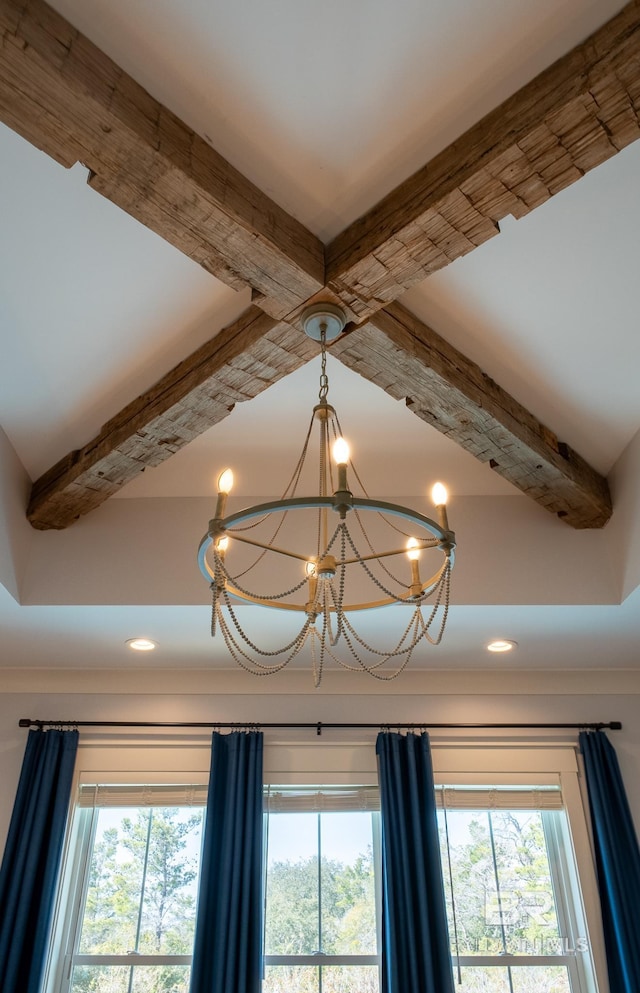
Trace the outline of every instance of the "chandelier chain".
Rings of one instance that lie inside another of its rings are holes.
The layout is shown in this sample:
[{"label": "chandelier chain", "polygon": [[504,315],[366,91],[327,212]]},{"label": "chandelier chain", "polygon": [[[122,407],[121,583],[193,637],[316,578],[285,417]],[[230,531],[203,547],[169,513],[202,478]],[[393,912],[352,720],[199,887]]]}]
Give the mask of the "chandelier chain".
[{"label": "chandelier chain", "polygon": [[[380,512],[378,512],[378,516],[393,530],[407,538],[411,535],[390,521],[387,516]],[[365,497],[369,499],[369,494],[360,477],[355,466],[351,460],[350,462],[350,467],[358,484],[365,496]],[[342,429],[337,412],[335,414],[335,419],[338,430],[341,436],[343,435]]]},{"label": "chandelier chain", "polygon": [[[351,549],[358,562],[369,578],[386,596],[399,603],[403,603],[407,600],[387,589],[373,573],[366,562],[361,560],[360,554],[349,532],[345,525],[345,529]],[[419,601],[423,601],[430,596],[436,588],[441,579],[441,575],[438,580],[430,589],[423,591]]]},{"label": "chandelier chain", "polygon": [[268,650],[260,649],[243,631],[240,626],[232,606],[228,593],[224,590],[223,597],[230,616],[239,635],[246,645],[251,648],[263,657],[274,657],[288,651],[297,645],[302,637],[302,641],[306,635],[306,630],[310,622],[308,617],[301,630],[291,642],[278,650]]},{"label": "chandelier chain", "polygon": [[[386,653],[374,648],[362,639],[348,619],[345,619],[345,627],[354,639],[366,650],[372,654],[381,657],[380,661],[365,667],[373,669],[377,669],[390,659],[404,655],[408,651],[413,650],[422,635],[418,634],[421,619],[419,607],[415,609],[408,624],[400,638],[395,649]],[[414,639],[410,645],[402,647],[412,627],[416,630]],[[357,655],[346,635],[345,640],[359,663],[364,664]]]},{"label": "chandelier chain", "polygon": [[358,665],[353,666],[341,659],[329,650],[330,657],[342,667],[350,671],[365,671],[376,678],[381,680],[388,681],[395,678],[405,669],[409,662],[413,651],[419,639],[417,639],[403,652],[406,656],[403,662],[396,670],[391,673],[382,674],[376,671],[392,657],[391,653],[379,662],[370,665],[365,662],[358,654],[346,633],[345,634],[345,642]]},{"label": "chandelier chain", "polygon": [[[223,621],[221,616],[221,628],[226,645],[232,657],[237,664],[250,673],[257,675],[268,675],[282,670],[299,652],[303,646],[304,639],[301,640],[297,648],[293,650],[290,656],[281,662],[271,665],[263,664],[247,655],[236,642],[227,626]],[[251,664],[247,665],[243,658]]]},{"label": "chandelier chain", "polygon": [[[370,552],[375,555],[375,550],[368,536],[360,514],[357,508],[353,508],[353,514],[359,525],[360,530]],[[390,570],[380,558],[377,562],[381,569],[396,583],[400,586],[405,585]],[[435,538],[430,540],[421,539],[421,549],[435,547],[440,543]],[[378,514],[391,528],[408,538],[408,534],[396,527],[382,514]]]},{"label": "chandelier chain", "polygon": [[[239,634],[252,649],[264,657],[274,657],[290,650],[291,654],[284,660],[273,665],[264,664],[248,655],[242,648],[227,624],[219,604],[217,593],[214,590],[214,604],[213,608],[218,618],[225,643],[234,661],[246,670],[258,675],[265,675],[276,672],[284,668],[300,651],[304,645],[311,620],[308,618],[297,636],[286,646],[276,651],[268,652],[260,649],[244,636],[232,609],[231,604],[225,591],[223,591],[223,598]],[[242,661],[243,658],[257,669],[253,669]]]},{"label": "chandelier chain", "polygon": [[[307,582],[306,576],[298,583],[290,589],[279,593],[267,594],[257,594],[246,589],[237,582],[237,578],[229,573],[224,563],[221,559],[218,553],[215,554],[216,563],[220,562],[221,571],[221,575],[242,593],[253,599],[267,601],[272,600],[283,599],[299,591]],[[224,587],[224,581],[220,584]],[[239,574],[244,576],[244,573]]]},{"label": "chandelier chain", "polygon": [[321,347],[321,372],[320,379],[319,400],[321,404],[327,403],[327,399],[329,387],[329,382],[326,370],[326,361],[327,357],[326,350],[326,325],[321,326],[321,335],[320,339]]}]

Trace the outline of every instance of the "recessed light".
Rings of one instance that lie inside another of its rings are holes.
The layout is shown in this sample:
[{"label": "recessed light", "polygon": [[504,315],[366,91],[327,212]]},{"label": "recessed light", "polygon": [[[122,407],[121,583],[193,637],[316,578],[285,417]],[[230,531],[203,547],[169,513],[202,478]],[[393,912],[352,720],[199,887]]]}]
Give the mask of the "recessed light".
[{"label": "recessed light", "polygon": [[138,651],[149,651],[153,650],[157,647],[157,643],[150,639],[142,637],[138,637],[136,638],[130,639],[125,642],[131,649]]},{"label": "recessed light", "polygon": [[512,640],[500,639],[490,642],[487,646],[487,650],[496,653],[503,653],[511,651],[517,647],[517,642]]}]

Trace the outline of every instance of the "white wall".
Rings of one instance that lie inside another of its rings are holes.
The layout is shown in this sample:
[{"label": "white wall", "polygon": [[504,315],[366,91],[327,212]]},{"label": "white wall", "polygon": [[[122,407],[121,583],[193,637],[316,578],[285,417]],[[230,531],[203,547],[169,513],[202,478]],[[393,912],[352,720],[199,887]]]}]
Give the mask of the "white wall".
[{"label": "white wall", "polygon": [[27,570],[29,550],[35,533],[26,520],[25,512],[31,488],[31,482],[8,438],[0,427],[0,582],[16,601],[20,601],[23,579]]}]

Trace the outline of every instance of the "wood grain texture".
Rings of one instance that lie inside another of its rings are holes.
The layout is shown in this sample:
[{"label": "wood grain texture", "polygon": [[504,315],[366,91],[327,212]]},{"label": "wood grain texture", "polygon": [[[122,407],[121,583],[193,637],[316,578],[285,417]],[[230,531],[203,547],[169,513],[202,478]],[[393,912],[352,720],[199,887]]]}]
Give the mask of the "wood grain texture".
[{"label": "wood grain texture", "polygon": [[147,466],[155,466],[228,414],[234,403],[253,396],[312,357],[318,349],[296,329],[304,302],[320,297],[344,303],[350,319],[370,322],[335,342],[331,350],[349,366],[407,403],[417,414],[493,467],[521,490],[577,528],[603,526],[612,511],[606,482],[471,362],[394,301],[405,289],[497,234],[501,217],[526,213],[640,136],[640,0],[634,0],[614,19],[485,118],[329,245],[327,278],[322,244],[41,0],[0,0],[0,119],[66,167],[78,161],[88,166],[90,185],[232,287],[251,285],[256,306],[113,418],[89,444],[60,461],[34,485],[28,516],[35,528],[62,528],[98,505]]},{"label": "wood grain texture", "polygon": [[633,0],[613,19],[483,119],[339,235],[327,249],[327,283],[342,300],[363,319],[402,294],[407,289],[499,233],[498,222],[507,215],[522,216],[640,137],[640,0]]},{"label": "wood grain texture", "polygon": [[98,506],[147,467],[158,465],[231,412],[236,403],[250,399],[300,366],[317,354],[317,346],[297,330],[277,321],[255,307],[251,307],[235,322],[220,332],[104,425],[99,434],[83,448],[67,456],[34,483],[27,516],[36,529],[62,529]]},{"label": "wood grain texture", "polygon": [[605,525],[613,511],[607,481],[483,372],[480,368],[397,302],[377,313],[365,324],[339,339],[332,345],[331,352],[351,369],[378,385],[397,400],[404,400],[414,413],[492,468],[528,496],[575,528],[599,528]]},{"label": "wood grain texture", "polygon": [[90,169],[90,185],[227,284],[238,289],[248,285],[275,302],[270,309],[282,316],[324,285],[324,249],[319,240],[228,163],[215,150],[151,96],[109,58],[41,0],[0,0],[0,120],[67,167],[79,161]]}]

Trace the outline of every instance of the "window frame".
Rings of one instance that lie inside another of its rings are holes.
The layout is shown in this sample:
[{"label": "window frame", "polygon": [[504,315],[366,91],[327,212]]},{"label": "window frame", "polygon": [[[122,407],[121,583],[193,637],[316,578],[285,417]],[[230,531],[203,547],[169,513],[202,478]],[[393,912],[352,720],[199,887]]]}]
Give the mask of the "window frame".
[{"label": "window frame", "polygon": [[[580,895],[598,993],[610,993],[608,981],[594,857],[588,823],[588,809],[580,756],[575,741],[530,740],[431,734],[435,785],[486,785],[489,780],[497,785],[543,785],[559,783],[562,790],[576,866]],[[143,743],[133,736],[106,734],[87,735],[79,746],[71,807],[63,855],[63,867],[69,864],[69,853],[77,839],[71,828],[78,785],[89,782],[136,783],[208,783],[210,760],[210,737],[167,732],[156,736],[146,735]],[[378,786],[374,735],[370,740],[310,742],[305,736],[284,736],[282,741],[265,739],[264,760],[264,785],[296,785],[325,783]],[[59,884],[42,993],[59,993],[68,961],[53,949],[63,949],[59,937],[68,926],[74,903],[69,899],[74,880],[73,872],[64,871]],[[380,873],[376,877],[376,890],[380,887]]]},{"label": "window frame", "polygon": [[[573,742],[487,742],[483,740],[473,744],[459,741],[445,744],[432,741],[432,750],[435,786],[529,786],[533,787],[560,786],[566,818],[565,857],[573,860],[575,867],[575,885],[564,885],[564,900],[569,888],[576,908],[575,917],[583,923],[591,969],[584,969],[577,955],[572,978],[578,981],[580,993],[610,993],[594,858],[588,828],[586,796],[582,788],[583,775],[577,744]],[[460,956],[460,965],[481,965],[480,956]],[[499,964],[525,965],[532,960],[527,956],[526,961],[518,962],[513,956]],[[453,955],[452,960],[455,969],[457,960]],[[570,871],[564,881],[572,879]],[[540,964],[549,964],[548,958]]]},{"label": "window frame", "polygon": [[79,924],[89,879],[86,869],[98,818],[77,816],[79,791],[82,786],[126,784],[133,786],[192,785],[207,788],[210,764],[210,741],[197,742],[177,736],[159,738],[147,737],[144,743],[123,735],[88,736],[80,743],[72,787],[58,888],[49,938],[49,945],[42,986],[43,993],[68,993],[74,965],[88,964],[80,960],[88,957],[93,964],[133,966],[191,964],[192,956],[171,956],[168,962],[160,961],[167,956],[79,956],[76,949],[80,933]]},{"label": "window frame", "polygon": [[[382,920],[381,861],[381,828],[378,785],[357,783],[349,784],[309,783],[269,784],[264,787],[265,801],[265,817],[277,816],[285,811],[276,809],[268,810],[271,789],[284,793],[305,786],[309,787],[309,803],[313,800],[315,794],[319,796],[335,795],[342,786],[353,785],[354,789],[359,789],[368,794],[361,807],[349,807],[349,811],[367,813],[371,815],[374,874],[374,888],[377,953],[338,955],[321,952],[303,955],[289,954],[263,954],[263,966],[288,966],[299,967],[310,966],[319,968],[341,966],[351,967],[374,966],[378,969],[379,985],[381,989],[381,924]],[[319,804],[315,807],[305,805],[304,812],[316,814],[318,819],[318,832],[320,832],[320,814],[325,813],[341,813],[339,807],[326,808]],[[268,866],[268,847],[269,829],[265,833],[265,909],[268,903],[268,885],[266,881]],[[319,833],[317,851],[321,852]],[[370,797],[375,795],[372,806]]]},{"label": "window frame", "polygon": [[[153,802],[154,785],[140,780],[141,791],[148,794],[146,798],[130,804],[80,804],[78,791],[73,808],[68,856],[63,873],[61,904],[64,899],[64,913],[55,927],[50,947],[60,949],[57,956],[51,956],[51,979],[48,969],[43,989],[60,993],[69,993],[74,969],[81,966],[150,967],[191,965],[193,954],[145,953],[138,952],[93,954],[79,952],[87,895],[90,879],[89,865],[93,851],[100,810],[108,808],[125,810],[166,809],[172,806],[165,802]],[[183,809],[206,808],[206,789],[198,802],[177,803],[173,806]],[[156,784],[160,793],[168,785],[193,787],[194,783]]]}]

